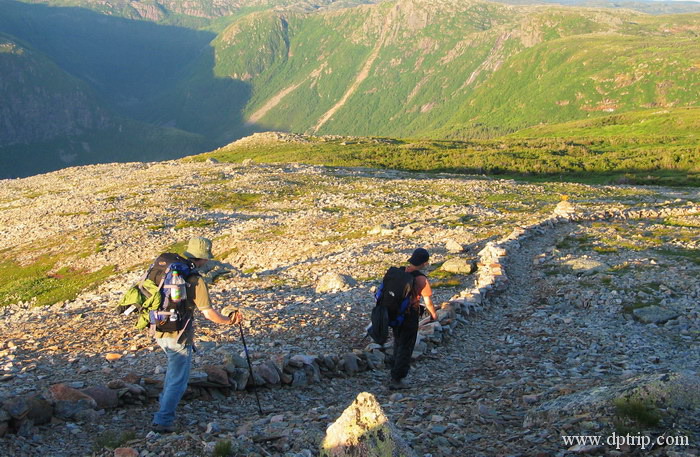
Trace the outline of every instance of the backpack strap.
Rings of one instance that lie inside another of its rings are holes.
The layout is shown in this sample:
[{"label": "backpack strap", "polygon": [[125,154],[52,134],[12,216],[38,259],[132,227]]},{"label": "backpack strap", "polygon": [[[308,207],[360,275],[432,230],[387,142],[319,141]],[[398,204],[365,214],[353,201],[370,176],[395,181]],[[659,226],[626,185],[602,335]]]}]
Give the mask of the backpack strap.
[{"label": "backpack strap", "polygon": [[145,272],[140,279],[139,282],[141,282],[145,281],[152,270],[155,264],[155,262],[153,262]]},{"label": "backpack strap", "polygon": [[[410,274],[414,277],[414,281],[412,286],[411,289],[411,294],[415,296],[416,292],[416,284],[415,282],[416,278],[421,277],[427,277],[426,275],[419,270],[415,270],[408,273]],[[422,306],[420,303],[420,297],[418,297],[419,302],[418,303],[418,307],[420,310]]]}]

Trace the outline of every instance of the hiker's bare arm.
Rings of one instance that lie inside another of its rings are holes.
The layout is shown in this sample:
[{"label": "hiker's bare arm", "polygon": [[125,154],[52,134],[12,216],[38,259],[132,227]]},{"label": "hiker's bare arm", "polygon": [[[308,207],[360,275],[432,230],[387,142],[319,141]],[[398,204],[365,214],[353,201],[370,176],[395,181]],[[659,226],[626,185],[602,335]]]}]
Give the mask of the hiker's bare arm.
[{"label": "hiker's bare arm", "polygon": [[430,296],[425,296],[427,297],[423,297],[423,298],[426,308],[430,314],[433,320],[437,320],[437,314],[434,305],[432,301],[432,297]]},{"label": "hiker's bare arm", "polygon": [[208,308],[201,311],[207,319],[215,323],[220,324],[225,324],[234,325],[240,323],[242,320],[242,314],[239,312],[235,312],[230,318],[223,315],[214,308]]}]

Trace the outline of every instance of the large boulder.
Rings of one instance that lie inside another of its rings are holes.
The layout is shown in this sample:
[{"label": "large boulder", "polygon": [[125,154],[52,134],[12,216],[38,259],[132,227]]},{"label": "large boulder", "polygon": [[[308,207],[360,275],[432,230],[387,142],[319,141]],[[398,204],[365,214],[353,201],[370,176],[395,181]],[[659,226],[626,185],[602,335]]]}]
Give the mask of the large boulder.
[{"label": "large boulder", "polygon": [[450,253],[460,253],[464,251],[464,246],[456,241],[451,239],[446,242],[445,246],[446,250]]},{"label": "large boulder", "polygon": [[281,384],[281,379],[278,370],[273,361],[267,361],[259,365],[253,367],[254,374],[258,377],[258,376],[264,380],[265,385],[272,386]]},{"label": "large boulder", "polygon": [[569,217],[577,213],[576,207],[569,201],[567,200],[563,200],[558,203],[553,212],[554,216]]},{"label": "large boulder", "polygon": [[343,356],[343,366],[346,373],[351,374],[355,374],[360,372],[359,361],[358,357],[353,353],[348,353]]},{"label": "large boulder", "polygon": [[638,321],[645,324],[662,324],[668,321],[679,317],[679,313],[672,310],[655,305],[634,309],[633,314],[634,318]]},{"label": "large boulder", "polygon": [[11,416],[12,419],[22,420],[26,418],[30,410],[30,405],[26,397],[17,397],[4,402],[0,411],[0,421],[9,421]]},{"label": "large boulder", "polygon": [[320,278],[316,288],[316,293],[336,292],[348,290],[355,286],[357,284],[355,280],[349,276],[332,272],[324,275]]},{"label": "large boulder", "polygon": [[229,379],[232,385],[235,386],[236,390],[245,390],[249,381],[250,376],[250,372],[248,368],[234,368],[230,371],[227,367],[227,371],[229,375]]},{"label": "large boulder", "polygon": [[198,268],[198,272],[206,282],[211,284],[218,276],[229,275],[239,276],[240,272],[231,264],[214,260],[210,260],[207,264],[202,267]]},{"label": "large boulder", "polygon": [[213,384],[217,384],[223,387],[228,387],[229,385],[228,373],[223,367],[212,365],[208,365],[201,368],[207,375],[207,381]]},{"label": "large boulder", "polygon": [[98,409],[105,409],[116,408],[119,404],[119,399],[117,390],[111,389],[105,386],[96,386],[83,389],[81,391],[95,400]]},{"label": "large boulder", "polygon": [[320,457],[415,457],[416,455],[404,440],[400,437],[396,428],[388,419],[375,397],[371,393],[364,392],[359,394],[355,400],[327,430],[326,435],[321,446]]},{"label": "large boulder", "polygon": [[227,353],[224,358],[224,362],[226,366],[227,371],[234,368],[242,368],[249,369],[246,358],[239,355],[235,353]]},{"label": "large boulder", "polygon": [[589,276],[607,271],[610,267],[604,263],[586,256],[582,256],[571,259],[564,262],[564,265],[568,266],[575,274],[583,276]]},{"label": "large boulder", "polygon": [[462,274],[471,274],[475,269],[475,264],[472,262],[462,258],[451,258],[444,262],[440,268],[440,270],[451,273]]},{"label": "large boulder", "polygon": [[682,373],[645,375],[628,379],[619,384],[603,386],[562,396],[543,403],[529,411],[523,425],[528,428],[545,424],[550,424],[563,418],[567,418],[582,414],[603,414],[612,407],[616,400],[625,399],[636,399],[663,410],[670,409],[678,409],[697,410],[700,406],[700,377],[697,373],[689,372]]},{"label": "large boulder", "polygon": [[368,235],[377,235],[386,236],[394,234],[396,232],[396,228],[393,224],[389,223],[388,224],[384,223],[386,224],[381,224],[374,227],[368,231]]},{"label": "large boulder", "polygon": [[70,419],[80,412],[87,409],[97,409],[97,402],[87,394],[70,387],[62,383],[49,386],[47,398],[54,403],[54,407],[55,415],[62,419]]}]

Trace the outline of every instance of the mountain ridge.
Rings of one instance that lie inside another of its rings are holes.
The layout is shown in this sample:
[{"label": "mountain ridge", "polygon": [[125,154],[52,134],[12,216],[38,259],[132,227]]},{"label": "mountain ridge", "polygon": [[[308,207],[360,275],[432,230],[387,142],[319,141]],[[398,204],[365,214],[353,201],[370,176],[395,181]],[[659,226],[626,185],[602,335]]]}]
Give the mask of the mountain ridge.
[{"label": "mountain ridge", "polygon": [[[654,107],[661,109],[697,105],[700,77],[696,64],[700,57],[700,14],[652,16],[629,10],[538,5],[516,6],[475,0],[471,2],[408,0],[346,4],[317,10],[251,7],[210,23],[211,29],[191,29],[103,16],[82,10],[68,20],[60,8],[1,0],[0,4],[7,14],[0,18],[0,32],[15,34],[95,93],[100,104],[114,117],[137,123],[141,131],[120,142],[118,130],[93,130],[89,139],[58,123],[41,124],[36,132],[26,131],[23,148],[0,143],[0,154],[11,167],[13,154],[40,151],[55,165],[58,149],[83,150],[83,163],[119,160],[141,156],[146,160],[203,152],[255,132],[270,130],[327,135],[376,136],[400,138],[453,139],[494,138],[545,123],[559,123]],[[150,140],[139,144],[139,138],[169,137],[180,131],[188,147],[178,151]],[[52,148],[41,129],[65,132]],[[21,89],[6,89],[0,96],[8,99]],[[60,41],[65,28],[70,28],[71,42]],[[85,22],[86,31],[72,31]],[[149,63],[149,56],[159,56],[155,63]]]}]

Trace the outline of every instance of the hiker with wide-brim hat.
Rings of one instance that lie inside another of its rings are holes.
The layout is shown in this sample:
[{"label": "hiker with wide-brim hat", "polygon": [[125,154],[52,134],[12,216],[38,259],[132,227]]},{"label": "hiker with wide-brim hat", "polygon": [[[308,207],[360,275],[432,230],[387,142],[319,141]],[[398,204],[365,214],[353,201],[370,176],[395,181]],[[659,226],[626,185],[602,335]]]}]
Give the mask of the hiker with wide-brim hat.
[{"label": "hiker with wide-brim hat", "polygon": [[176,430],[174,424],[176,408],[186,390],[189,377],[194,346],[194,326],[191,318],[195,309],[199,310],[205,318],[217,324],[230,325],[236,325],[241,323],[243,319],[242,313],[228,306],[220,312],[212,307],[207,284],[202,277],[198,274],[196,269],[202,268],[209,260],[213,259],[212,250],[212,243],[209,239],[200,237],[190,239],[186,250],[183,254],[195,267],[194,273],[185,278],[186,282],[186,291],[187,309],[190,314],[189,324],[182,332],[155,332],[156,343],[165,351],[167,358],[167,369],[163,389],[159,398],[159,410],[155,414],[153,420],[153,431],[160,433],[170,433]]}]

